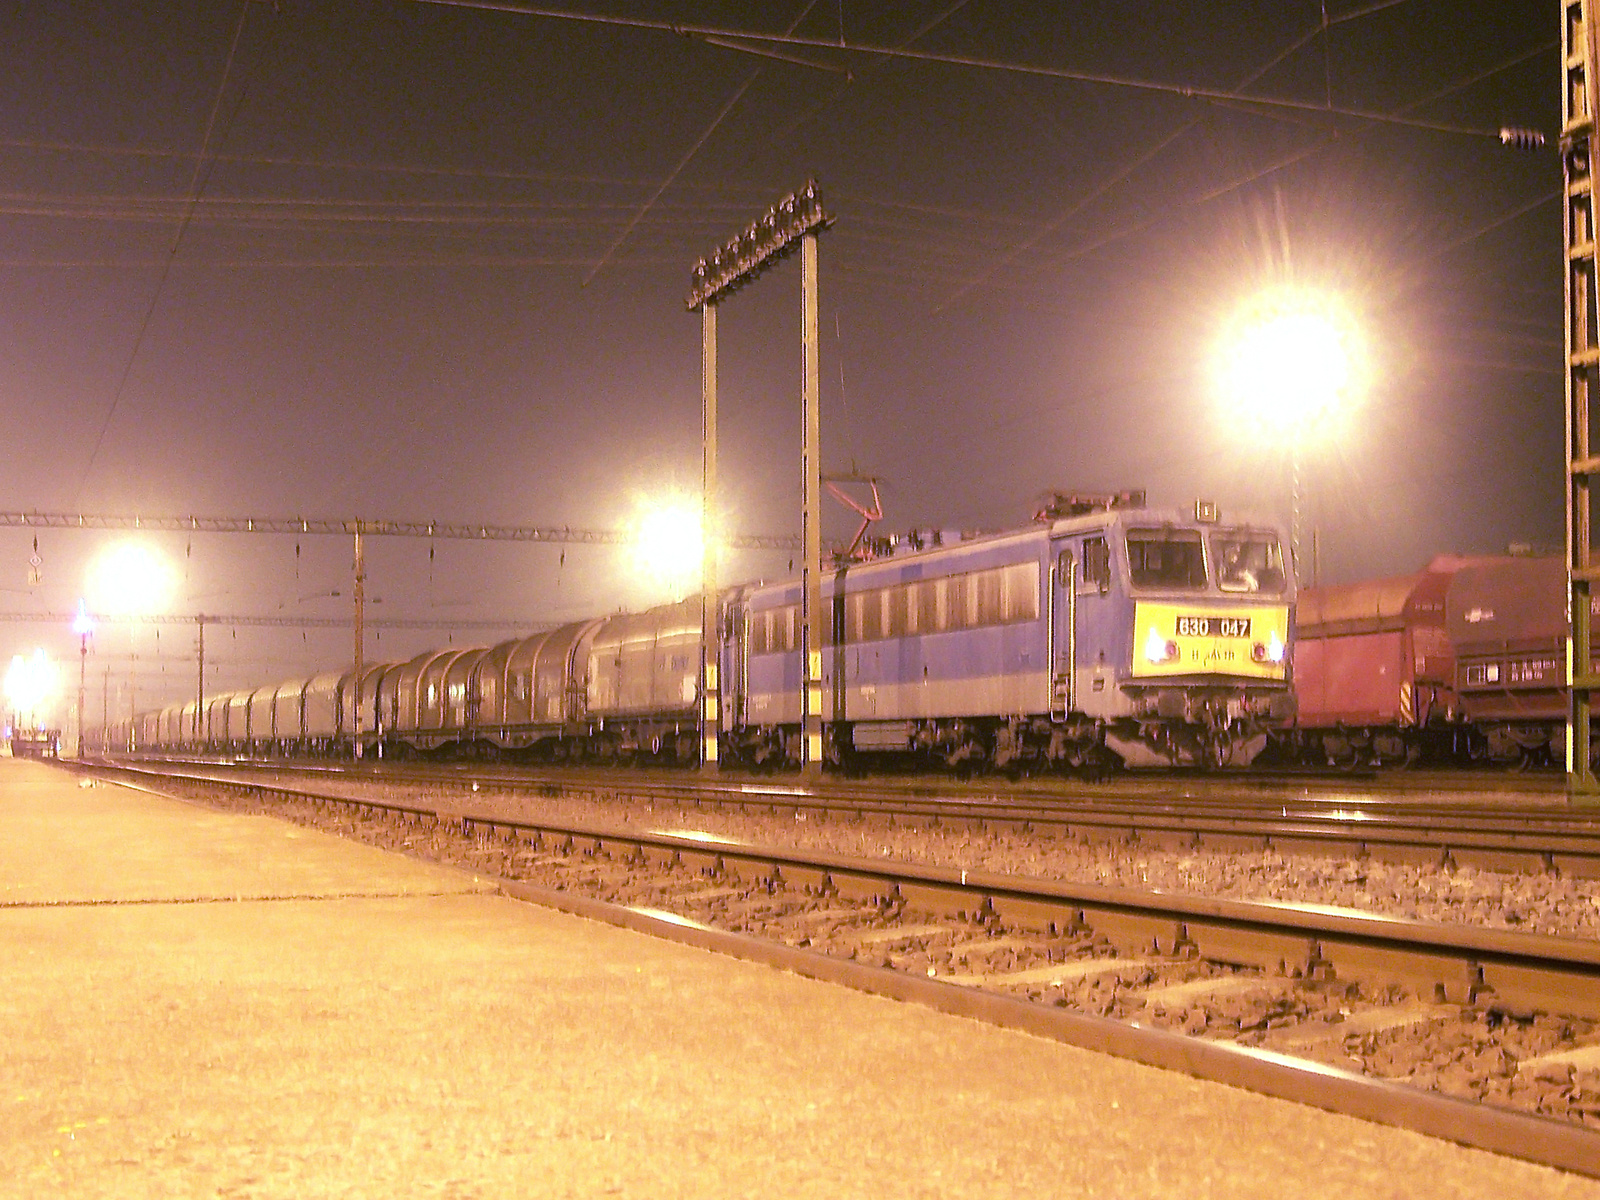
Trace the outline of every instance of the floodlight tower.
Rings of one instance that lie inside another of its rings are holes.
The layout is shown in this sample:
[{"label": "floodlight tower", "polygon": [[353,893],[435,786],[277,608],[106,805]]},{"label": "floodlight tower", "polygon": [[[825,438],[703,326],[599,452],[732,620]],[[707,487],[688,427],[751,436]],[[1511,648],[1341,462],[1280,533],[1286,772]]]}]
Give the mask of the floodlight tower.
[{"label": "floodlight tower", "polygon": [[716,307],[721,298],[749,282],[798,248],[802,259],[802,505],[801,768],[806,773],[820,773],[823,758],[820,527],[821,502],[818,338],[818,234],[834,221],[824,210],[819,188],[813,179],[801,191],[785,196],[735,238],[695,265],[685,308],[703,313],[703,457],[702,514],[705,551],[702,560],[701,769],[716,770],[719,759],[718,737],[722,721],[718,669],[721,640],[716,597]]}]

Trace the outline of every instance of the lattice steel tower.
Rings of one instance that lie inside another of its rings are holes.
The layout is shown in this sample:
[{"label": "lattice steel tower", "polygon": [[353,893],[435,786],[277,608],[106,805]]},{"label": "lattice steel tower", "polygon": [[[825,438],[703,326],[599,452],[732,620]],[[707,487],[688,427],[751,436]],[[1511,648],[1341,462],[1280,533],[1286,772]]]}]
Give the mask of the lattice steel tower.
[{"label": "lattice steel tower", "polygon": [[1591,715],[1595,694],[1600,688],[1592,651],[1592,600],[1600,573],[1596,562],[1592,508],[1594,481],[1600,474],[1600,436],[1596,435],[1590,403],[1600,366],[1600,305],[1596,291],[1596,217],[1593,165],[1596,142],[1594,88],[1597,40],[1593,0],[1562,0],[1562,151],[1564,178],[1563,217],[1567,266],[1565,279],[1566,419],[1566,539],[1570,630],[1567,671],[1571,682],[1566,759],[1570,792],[1593,798],[1600,792],[1591,763]]}]

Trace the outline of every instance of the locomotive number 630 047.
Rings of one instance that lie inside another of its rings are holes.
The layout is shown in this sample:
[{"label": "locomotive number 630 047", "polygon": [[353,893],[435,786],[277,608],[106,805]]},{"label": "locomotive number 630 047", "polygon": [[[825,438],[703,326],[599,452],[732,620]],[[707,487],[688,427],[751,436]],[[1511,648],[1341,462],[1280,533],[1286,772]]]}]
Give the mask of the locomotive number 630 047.
[{"label": "locomotive number 630 047", "polygon": [[1251,620],[1247,617],[1232,617],[1189,615],[1179,615],[1176,620],[1176,634],[1181,637],[1249,637],[1251,630]]}]

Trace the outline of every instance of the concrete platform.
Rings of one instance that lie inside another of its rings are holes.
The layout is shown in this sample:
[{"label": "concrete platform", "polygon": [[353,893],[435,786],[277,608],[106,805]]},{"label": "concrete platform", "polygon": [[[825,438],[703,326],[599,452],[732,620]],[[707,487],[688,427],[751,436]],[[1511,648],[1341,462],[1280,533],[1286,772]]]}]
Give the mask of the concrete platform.
[{"label": "concrete platform", "polygon": [[1283,1197],[1600,1198],[1599,1183],[833,987],[511,901],[471,877],[265,819],[230,816],[108,785],[85,790],[58,768],[0,761],[0,1197],[745,1197]]}]

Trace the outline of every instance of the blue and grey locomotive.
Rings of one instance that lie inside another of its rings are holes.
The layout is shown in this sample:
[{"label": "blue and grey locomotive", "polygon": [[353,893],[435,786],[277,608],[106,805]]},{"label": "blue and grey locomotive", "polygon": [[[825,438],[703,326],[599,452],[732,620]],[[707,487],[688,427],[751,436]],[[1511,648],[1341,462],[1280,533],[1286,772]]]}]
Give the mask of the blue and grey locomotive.
[{"label": "blue and grey locomotive", "polygon": [[[840,567],[822,577],[823,720],[829,755],[918,753],[952,767],[992,767],[1011,771],[1097,765],[1246,764],[1262,749],[1268,730],[1293,716],[1289,671],[1293,587],[1277,529],[1259,524],[1223,524],[1205,503],[1189,516],[1145,508],[1140,492],[1112,497],[1057,497],[1031,529],[909,546],[891,556]],[[729,758],[753,764],[796,759],[800,727],[800,583],[794,580],[737,589],[724,598],[723,738]]]}]

